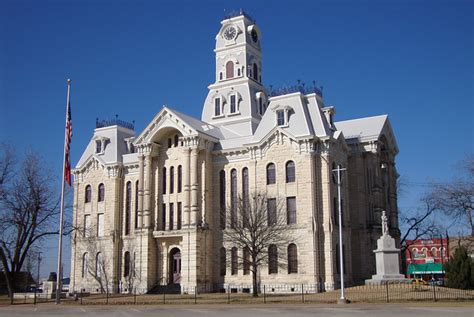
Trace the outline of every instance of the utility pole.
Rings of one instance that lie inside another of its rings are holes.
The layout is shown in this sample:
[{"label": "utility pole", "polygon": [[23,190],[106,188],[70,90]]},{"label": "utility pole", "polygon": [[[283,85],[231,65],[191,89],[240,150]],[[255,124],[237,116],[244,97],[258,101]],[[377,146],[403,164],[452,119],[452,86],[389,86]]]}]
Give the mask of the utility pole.
[{"label": "utility pole", "polygon": [[347,299],[345,298],[344,289],[344,262],[343,249],[342,226],[342,214],[341,183],[341,172],[346,170],[346,168],[342,168],[340,164],[339,164],[336,169],[331,170],[333,171],[331,172],[336,173],[338,190],[338,204],[339,236],[339,255],[340,273],[341,291],[341,295],[338,301],[339,304],[343,304],[348,303]]}]

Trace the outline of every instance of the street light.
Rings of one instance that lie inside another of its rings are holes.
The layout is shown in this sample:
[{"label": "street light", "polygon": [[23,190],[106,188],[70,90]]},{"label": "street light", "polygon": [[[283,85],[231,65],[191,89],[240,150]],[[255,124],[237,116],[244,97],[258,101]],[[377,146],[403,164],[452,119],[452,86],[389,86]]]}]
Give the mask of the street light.
[{"label": "street light", "polygon": [[341,184],[341,172],[346,170],[346,168],[342,168],[340,164],[339,164],[336,169],[331,170],[333,171],[331,172],[336,173],[336,177],[338,189],[338,208],[339,230],[339,253],[340,271],[341,293],[340,299],[338,300],[338,304],[345,304],[349,301],[345,298],[344,289],[344,267],[343,263],[344,259],[343,252],[342,226],[342,215]]}]

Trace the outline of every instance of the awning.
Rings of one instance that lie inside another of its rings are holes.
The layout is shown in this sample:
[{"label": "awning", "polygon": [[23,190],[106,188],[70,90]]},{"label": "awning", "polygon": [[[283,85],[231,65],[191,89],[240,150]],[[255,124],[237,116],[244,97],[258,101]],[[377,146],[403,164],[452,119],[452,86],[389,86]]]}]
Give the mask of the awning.
[{"label": "awning", "polygon": [[443,266],[442,263],[426,263],[422,264],[409,264],[407,272],[407,274],[411,275],[416,274],[443,274],[444,272]]}]

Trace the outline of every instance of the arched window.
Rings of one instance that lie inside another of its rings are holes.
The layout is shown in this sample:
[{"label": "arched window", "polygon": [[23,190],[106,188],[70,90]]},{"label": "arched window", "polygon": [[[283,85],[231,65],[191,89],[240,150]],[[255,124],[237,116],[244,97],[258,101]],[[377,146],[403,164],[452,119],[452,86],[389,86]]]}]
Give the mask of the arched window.
[{"label": "arched window", "polygon": [[238,273],[238,251],[236,247],[233,247],[231,250],[231,274],[233,275],[237,275]]},{"label": "arched window", "polygon": [[277,274],[278,272],[278,251],[276,245],[273,244],[269,246],[268,251],[268,264],[269,262],[268,269],[268,274]]},{"label": "arched window", "polygon": [[178,180],[177,187],[177,192],[180,193],[182,192],[182,167],[180,164],[178,167],[177,174],[178,172],[177,179],[178,177],[177,182]]},{"label": "arched window", "polygon": [[174,166],[170,167],[170,187],[169,191],[170,193],[174,193],[174,167],[172,167]]},{"label": "arched window", "polygon": [[221,170],[219,174],[220,196],[219,194],[220,204],[220,225],[221,229],[225,229],[226,221],[226,204],[225,200],[226,192],[226,180],[225,171]]},{"label": "arched window", "polygon": [[88,254],[86,251],[83,255],[82,260],[82,278],[86,278],[87,277],[88,269]]},{"label": "arched window", "polygon": [[230,97],[230,113],[236,113],[237,111],[237,98],[236,94],[232,94]]},{"label": "arched window", "polygon": [[226,64],[226,79],[229,79],[234,77],[234,63],[232,61],[228,61]]},{"label": "arched window", "polygon": [[214,115],[216,116],[220,116],[221,114],[221,99],[218,97],[214,99],[215,107],[215,111]]},{"label": "arched window", "polygon": [[296,245],[292,243],[288,247],[288,272],[289,274],[294,273],[298,273],[298,264],[297,253],[297,249]]},{"label": "arched window", "polygon": [[296,197],[287,197],[287,224],[296,224]]},{"label": "arched window", "polygon": [[292,161],[288,161],[286,164],[286,182],[288,183],[295,182],[295,163]]},{"label": "arched window", "polygon": [[179,143],[179,137],[180,136],[176,135],[174,137],[174,147],[177,147]]},{"label": "arched window", "polygon": [[243,224],[244,228],[248,227],[249,223],[247,209],[249,205],[249,185],[248,172],[248,168],[244,167],[242,171],[242,192],[243,204],[242,213],[241,211]]},{"label": "arched window", "polygon": [[231,172],[231,211],[230,209],[231,215],[231,228],[234,228],[237,222],[237,213],[238,203],[237,182],[237,173],[236,169],[232,169]]},{"label": "arched window", "polygon": [[223,247],[221,247],[220,250],[220,274],[221,276],[225,276],[226,274],[226,249]]},{"label": "arched window", "polygon": [[124,256],[124,277],[128,277],[130,274],[130,253],[127,251]]},{"label": "arched window", "polygon": [[243,250],[243,274],[245,275],[249,275],[250,273],[250,252],[248,247],[245,247]]},{"label": "arched window", "polygon": [[101,183],[100,185],[99,183],[98,190],[98,201],[100,202],[104,201],[105,195],[105,188],[103,183]]},{"label": "arched window", "polygon": [[270,162],[267,166],[266,170],[267,174],[267,185],[271,184],[275,184],[276,182],[276,175],[275,164],[271,163]]},{"label": "arched window", "polygon": [[167,175],[166,167],[163,167],[162,174],[162,193],[165,194],[166,194]]},{"label": "arched window", "polygon": [[98,252],[96,256],[96,260],[95,273],[97,277],[103,276],[102,275],[102,271],[106,268],[102,267],[104,266],[102,255],[101,252]]},{"label": "arched window", "polygon": [[125,210],[125,235],[128,235],[130,232],[130,223],[132,203],[131,201],[132,197],[132,186],[130,181],[128,181],[126,185],[126,196],[125,201],[126,199],[125,205],[126,203]]},{"label": "arched window", "polygon": [[90,203],[91,201],[91,186],[89,185],[87,185],[85,189],[85,203]]},{"label": "arched window", "polygon": [[437,255],[437,248],[436,247],[432,247],[431,249],[431,253],[433,257],[436,257]]},{"label": "arched window", "polygon": [[135,228],[138,228],[138,210],[139,192],[139,181],[137,180],[135,184]]},{"label": "arched window", "polygon": [[253,65],[253,77],[257,82],[259,79],[258,72],[259,74],[258,67],[258,66],[255,62]]}]

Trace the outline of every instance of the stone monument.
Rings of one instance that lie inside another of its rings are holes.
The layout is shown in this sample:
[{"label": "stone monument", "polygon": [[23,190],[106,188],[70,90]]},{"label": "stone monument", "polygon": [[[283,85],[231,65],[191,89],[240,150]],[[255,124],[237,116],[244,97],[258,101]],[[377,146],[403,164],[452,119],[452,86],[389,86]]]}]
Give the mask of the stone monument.
[{"label": "stone monument", "polygon": [[366,280],[365,284],[382,284],[388,281],[406,282],[404,275],[400,274],[399,267],[399,256],[400,250],[395,247],[395,240],[388,234],[388,219],[384,210],[381,217],[382,227],[382,236],[377,241],[377,249],[373,251],[376,257],[376,270],[377,274],[372,276],[372,279]]}]

